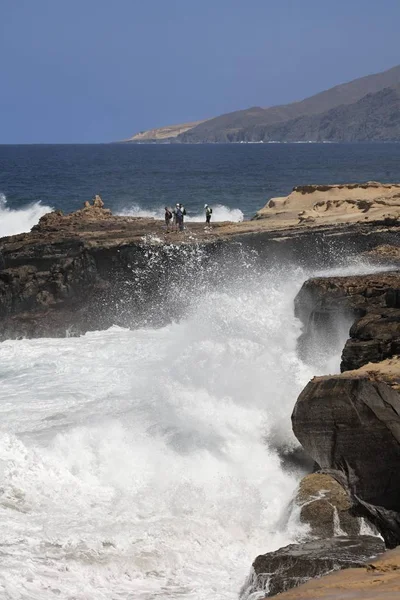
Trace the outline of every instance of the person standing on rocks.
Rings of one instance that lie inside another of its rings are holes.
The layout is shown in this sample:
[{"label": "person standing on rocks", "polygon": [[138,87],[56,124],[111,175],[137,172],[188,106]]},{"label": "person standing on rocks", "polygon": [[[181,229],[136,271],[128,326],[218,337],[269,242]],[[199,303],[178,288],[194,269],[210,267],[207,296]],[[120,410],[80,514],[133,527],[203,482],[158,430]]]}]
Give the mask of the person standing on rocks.
[{"label": "person standing on rocks", "polygon": [[186,210],[182,203],[179,204],[179,205],[182,212],[182,227],[184,223],[184,217],[185,217],[187,213],[186,214]]},{"label": "person standing on rocks", "polygon": [[206,218],[206,224],[209,225],[210,225],[211,218],[212,212],[212,208],[207,204],[204,205],[204,206]]},{"label": "person standing on rocks", "polygon": [[169,231],[169,226],[173,216],[171,210],[167,207],[165,207],[165,217],[166,229],[168,233]]},{"label": "person standing on rocks", "polygon": [[175,207],[172,212],[173,212],[173,221],[174,229],[177,230],[178,226],[177,216],[177,212],[179,208],[179,204],[178,202],[175,206]]},{"label": "person standing on rocks", "polygon": [[174,220],[176,225],[176,229],[180,231],[183,231],[183,219],[184,215],[180,205],[178,202],[174,210]]}]

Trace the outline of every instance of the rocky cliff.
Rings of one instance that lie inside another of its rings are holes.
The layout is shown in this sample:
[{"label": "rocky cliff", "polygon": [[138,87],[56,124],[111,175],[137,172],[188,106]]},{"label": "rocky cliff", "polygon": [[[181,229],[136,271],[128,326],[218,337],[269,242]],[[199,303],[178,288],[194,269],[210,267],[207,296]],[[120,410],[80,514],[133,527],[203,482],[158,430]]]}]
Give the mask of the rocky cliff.
[{"label": "rocky cliff", "polygon": [[[227,276],[240,277],[240,268],[274,265],[283,261],[314,266],[329,266],[364,252],[385,264],[398,258],[399,236],[398,185],[365,184],[344,186],[307,186],[295,189],[292,196],[266,208],[268,217],[238,224],[218,223],[204,230],[204,224],[190,224],[184,233],[166,232],[162,222],[151,219],[112,216],[99,197],[70,216],[58,212],[46,214],[30,233],[0,239],[0,338],[74,335],[115,324],[130,327],[163,323],[183,313],[187,293],[218,285]],[[343,351],[341,375],[312,379],[298,399],[293,414],[293,430],[307,452],[324,472],[315,474],[301,484],[297,499],[302,520],[310,525],[310,535],[320,543],[306,549],[302,545],[256,560],[251,585],[271,585],[269,574],[280,570],[273,589],[283,591],[289,578],[295,585],[316,574],[362,562],[379,549],[376,540],[359,541],[361,518],[365,518],[380,531],[389,547],[400,542],[400,491],[397,475],[400,457],[399,355],[400,341],[400,273],[394,268],[390,271],[350,277],[314,278],[305,283],[296,300],[295,310],[305,329],[298,343],[305,361],[312,350],[315,335],[334,339],[338,324],[344,321],[350,327],[350,336]],[[354,205],[356,213],[343,211],[343,221],[322,217],[318,222],[302,219],[303,204],[314,201],[328,213],[332,203],[338,220],[341,206]],[[353,536],[351,559],[346,544],[335,540],[332,518],[338,519],[340,531]],[[368,205],[373,217],[365,223],[363,210]],[[334,565],[326,550],[335,547]],[[313,559],[318,555],[318,570]]]},{"label": "rocky cliff", "polygon": [[289,223],[278,214],[274,217],[239,223],[214,223],[211,229],[200,223],[190,223],[184,233],[166,232],[163,222],[152,219],[114,216],[102,204],[98,196],[93,204],[87,203],[80,211],[67,215],[57,212],[46,214],[30,233],[0,239],[0,338],[76,335],[90,330],[107,328],[114,324],[127,327],[135,327],[147,324],[159,325],[182,314],[185,304],[185,292],[206,285],[214,285],[226,276],[237,275],[249,261],[263,266],[281,261],[322,266],[334,264],[346,257],[382,246],[393,247],[397,238],[400,224],[396,217],[388,221],[379,212],[368,222],[356,220],[334,224],[321,220],[320,224],[304,222],[295,213]]},{"label": "rocky cliff", "polygon": [[332,474],[350,490],[355,504],[380,530],[388,546],[392,547],[400,543],[400,491],[397,474],[400,463],[400,324],[400,271],[363,276],[313,279],[304,285],[296,300],[296,311],[306,327],[300,342],[305,349],[315,326],[329,333],[344,315],[354,321],[342,354],[341,375],[315,378],[306,386],[296,403],[292,417],[294,432],[302,445],[323,470]]},{"label": "rocky cliff", "polygon": [[[368,522],[371,533],[380,531],[387,547],[392,548],[400,544],[400,488],[398,474],[400,460],[400,270],[354,276],[314,278],[306,281],[295,300],[295,313],[303,324],[303,332],[298,342],[300,351],[307,362],[321,347],[321,338],[331,346],[337,342],[338,330],[343,322],[347,323],[349,336],[342,353],[341,374],[313,378],[299,396],[292,414],[293,431],[304,449],[315,462],[316,472],[302,479],[294,502],[299,506],[301,521],[309,525],[309,536],[313,542],[307,541],[255,558],[246,591],[266,590],[268,597],[300,585],[299,590],[282,594],[282,598],[384,598],[374,589],[375,579],[366,577],[365,586],[362,580],[363,574],[374,572],[392,594],[400,594],[400,581],[389,573],[392,569],[382,569],[379,562],[356,571],[337,574],[331,581],[322,579],[302,586],[305,581],[325,574],[331,571],[352,568],[351,561],[370,564],[367,555],[382,552],[376,537],[368,538],[364,548],[362,532]],[[354,551],[350,559],[343,550],[341,540],[347,541]],[[352,585],[358,592],[352,596]],[[373,548],[373,539],[378,545]]]},{"label": "rocky cliff", "polygon": [[341,367],[342,371],[356,369],[368,363],[376,363],[400,353],[400,300],[399,296],[400,280],[400,271],[394,271],[359,276],[318,278],[309,279],[303,286],[295,300],[295,314],[304,323],[304,331],[299,340],[300,351],[305,359],[315,351],[314,336],[318,338],[320,334],[332,343],[337,333],[339,323],[344,321],[350,325],[349,337],[343,350]]},{"label": "rocky cliff", "polygon": [[267,219],[277,226],[281,225],[287,226],[301,224],[322,225],[359,222],[382,221],[389,222],[398,220],[400,213],[400,184],[382,184],[378,182],[368,182],[363,184],[321,185],[297,186],[287,197],[272,198],[261,210],[257,211],[254,219]]}]

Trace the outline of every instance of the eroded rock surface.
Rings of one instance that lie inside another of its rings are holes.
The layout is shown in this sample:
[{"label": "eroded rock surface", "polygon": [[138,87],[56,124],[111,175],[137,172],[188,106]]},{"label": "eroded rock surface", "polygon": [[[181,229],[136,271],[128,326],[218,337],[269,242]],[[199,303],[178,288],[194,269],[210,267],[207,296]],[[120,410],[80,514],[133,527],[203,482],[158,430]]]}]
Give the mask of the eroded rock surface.
[{"label": "eroded rock surface", "polygon": [[[337,336],[339,324],[347,321],[351,336],[344,347],[341,374],[312,379],[299,396],[292,415],[293,430],[302,446],[323,471],[305,477],[300,484],[296,500],[300,507],[300,520],[309,524],[311,535],[322,538],[315,542],[321,550],[321,568],[327,571],[345,568],[352,565],[338,564],[330,569],[324,561],[325,554],[331,556],[330,548],[341,539],[360,541],[364,538],[359,535],[360,516],[366,517],[381,533],[388,548],[400,544],[400,480],[398,476],[400,461],[400,362],[399,356],[400,276],[398,270],[392,272],[349,277],[316,278],[306,282],[296,299],[295,309],[305,328],[299,345],[305,357],[319,348],[314,336],[327,336],[330,344]],[[308,566],[305,551],[310,541],[293,547],[294,557],[291,548],[277,550],[287,558],[287,569],[277,561],[277,556],[258,557],[255,562],[254,586],[269,588],[268,596],[285,590],[286,580],[292,588],[300,583],[302,568],[310,578],[319,577],[319,557]],[[282,593],[281,598],[351,599],[387,598],[371,588],[363,588],[360,584],[360,576],[347,578],[346,572],[336,575],[336,588],[322,583],[311,582],[293,591]],[[399,597],[400,583],[397,577],[396,585],[388,586],[388,598]],[[351,535],[346,538],[325,538],[345,530]],[[380,568],[374,565],[366,568],[381,577]],[[383,549],[382,541],[372,537],[375,542]],[[357,585],[357,593],[353,595],[352,584]]]},{"label": "eroded rock surface", "polygon": [[369,561],[361,567],[348,569],[326,575],[308,582],[295,589],[284,592],[279,596],[279,600],[398,600],[400,596],[400,548],[383,553],[375,560]]},{"label": "eroded rock surface", "polygon": [[301,544],[293,544],[272,552],[257,557],[252,565],[254,571],[242,592],[242,599],[259,590],[266,590],[268,598],[300,585],[312,578],[318,577],[335,570],[361,566],[367,561],[384,551],[384,544],[380,539],[372,536],[345,536],[321,540],[311,541]]},{"label": "eroded rock surface", "polygon": [[367,502],[393,510],[400,509],[400,479],[397,475],[400,463],[400,398],[397,392],[383,382],[374,381],[367,378],[340,375],[314,378],[301,393],[296,403],[292,416],[293,431],[302,445],[322,469],[331,469],[344,472],[349,478],[354,492]]},{"label": "eroded rock surface", "polygon": [[357,511],[378,527],[390,548],[400,543],[400,488],[397,475],[400,464],[400,369],[400,273],[396,271],[362,276],[314,279],[306,282],[296,300],[296,312],[306,326],[301,342],[306,354],[314,327],[321,335],[330,333],[344,317],[354,321],[342,354],[341,375],[314,378],[298,397],[292,416],[293,430],[303,447],[321,468],[329,472],[349,490]]},{"label": "eroded rock surface", "polygon": [[395,245],[387,244],[382,244],[384,245],[377,246],[366,252],[365,255],[368,260],[375,262],[378,264],[386,264],[390,263],[399,266],[400,264],[400,244]]},{"label": "eroded rock surface", "polygon": [[300,349],[306,359],[315,352],[312,336],[326,337],[333,344],[337,335],[339,323],[345,321],[350,326],[351,322],[350,336],[343,350],[341,369],[343,371],[356,369],[369,362],[378,362],[400,353],[400,271],[343,277],[314,278],[306,281],[295,300],[295,314],[304,323],[304,332],[299,341]]},{"label": "eroded rock surface", "polygon": [[246,252],[262,266],[288,260],[298,264],[328,265],[335,262],[336,257],[368,250],[393,238],[398,232],[400,223],[386,225],[379,221],[361,225],[353,222],[339,228],[334,225],[311,228],[300,226],[286,229],[267,220],[238,223],[213,223],[212,228],[205,231],[203,223],[189,223],[184,233],[166,232],[162,222],[149,218],[113,216],[98,196],[92,203],[87,201],[82,209],[65,216],[60,210],[46,214],[29,233],[0,239],[0,341],[7,338],[76,335],[90,330],[107,328],[114,324],[126,327],[165,324],[169,319],[181,315],[186,302],[185,294],[197,283],[202,290],[203,273],[207,273],[207,285],[213,285],[237,272]]},{"label": "eroded rock surface", "polygon": [[353,504],[349,494],[339,483],[336,479],[325,473],[314,473],[306,476],[301,480],[295,501],[300,507],[300,520],[310,526],[310,536],[317,538],[330,538],[338,534],[357,536],[360,532],[361,520],[350,512]]},{"label": "eroded rock surface", "polygon": [[382,184],[378,182],[369,182],[362,184],[316,185],[297,186],[287,197],[272,198],[261,210],[256,213],[255,219],[267,219],[280,223],[285,223],[285,226],[296,224],[321,224],[359,222],[364,222],[370,220],[396,221],[400,216],[400,184]]}]

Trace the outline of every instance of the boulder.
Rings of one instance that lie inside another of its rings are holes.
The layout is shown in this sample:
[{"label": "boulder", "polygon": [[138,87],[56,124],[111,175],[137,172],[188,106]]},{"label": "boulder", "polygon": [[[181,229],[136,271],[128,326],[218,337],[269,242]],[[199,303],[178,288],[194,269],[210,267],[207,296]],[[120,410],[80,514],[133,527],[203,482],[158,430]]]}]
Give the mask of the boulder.
[{"label": "boulder", "polygon": [[397,299],[400,293],[400,284],[398,288],[389,288],[385,294],[385,307],[369,311],[366,315],[356,321],[350,329],[350,338],[346,343],[342,353],[341,371],[344,371],[356,369],[370,362],[377,363],[400,353],[400,309],[397,305]]},{"label": "boulder", "polygon": [[[400,462],[400,396],[392,387],[375,377],[355,372],[336,376],[314,378],[301,393],[296,403],[292,416],[293,431],[304,448],[322,469],[339,473],[346,479],[353,496],[368,504],[392,511],[400,511],[400,480],[398,473]],[[385,537],[384,520],[376,523]],[[396,544],[391,531],[390,536],[386,538],[391,546]]]},{"label": "boulder", "polygon": [[348,569],[326,575],[308,582],[301,586],[283,593],[279,596],[279,600],[398,600],[400,593],[400,548],[380,555],[377,559],[367,563],[361,567]]},{"label": "boulder", "polygon": [[295,501],[300,506],[300,520],[310,526],[310,534],[316,538],[329,538],[338,535],[350,535],[357,536],[360,532],[361,520],[351,513],[353,503],[348,492],[331,475],[322,473],[312,473],[301,480]]},{"label": "boulder", "polygon": [[332,571],[363,566],[368,560],[385,551],[383,542],[378,538],[371,536],[342,536],[322,540],[310,541],[299,544],[293,544],[272,552],[257,557],[252,566],[252,572],[241,593],[241,598],[247,598],[253,593],[265,590],[268,598],[300,585],[313,578],[321,576]]}]

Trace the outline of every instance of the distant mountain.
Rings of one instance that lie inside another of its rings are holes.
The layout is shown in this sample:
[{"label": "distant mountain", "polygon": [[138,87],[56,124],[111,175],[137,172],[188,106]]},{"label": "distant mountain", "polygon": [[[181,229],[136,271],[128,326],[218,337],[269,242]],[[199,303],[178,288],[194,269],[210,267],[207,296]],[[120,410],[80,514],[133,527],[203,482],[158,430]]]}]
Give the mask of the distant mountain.
[{"label": "distant mountain", "polygon": [[253,141],[262,141],[267,142],[276,140],[289,142],[302,141],[336,141],[340,142],[371,141],[400,141],[400,83],[372,94],[368,94],[355,103],[340,106],[319,114],[301,117],[270,126],[258,126],[246,129],[246,136]]},{"label": "distant mountain", "polygon": [[[290,104],[268,108],[255,107],[226,114],[195,124],[189,124],[174,127],[184,129],[177,134],[163,137],[163,141],[169,141],[177,143],[212,143],[274,141],[348,141],[379,140],[400,140],[398,125],[400,117],[399,92],[400,78],[400,65],[383,72],[360,78],[324,91],[304,100]],[[144,132],[148,137],[140,139],[135,135],[130,141],[157,141],[161,138],[151,138],[151,132]]]}]

